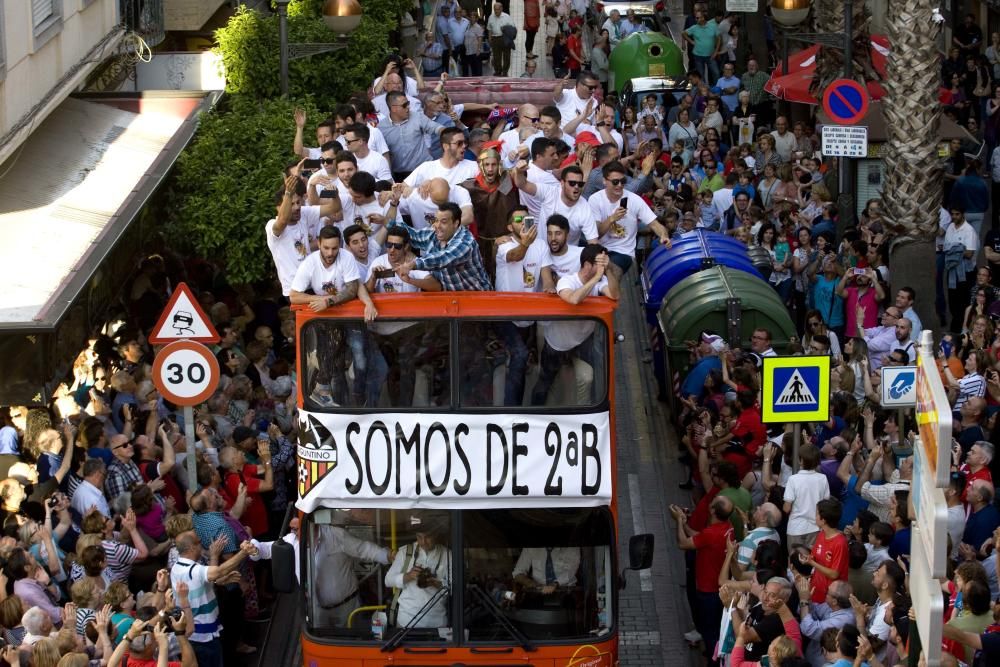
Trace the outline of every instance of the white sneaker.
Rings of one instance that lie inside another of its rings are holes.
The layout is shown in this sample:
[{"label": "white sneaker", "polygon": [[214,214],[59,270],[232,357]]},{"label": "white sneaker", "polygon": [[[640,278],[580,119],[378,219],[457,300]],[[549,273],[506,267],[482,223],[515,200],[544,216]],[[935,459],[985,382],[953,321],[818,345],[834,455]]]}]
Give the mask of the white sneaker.
[{"label": "white sneaker", "polygon": [[332,395],[328,392],[330,390],[320,389],[317,386],[310,395],[309,399],[320,406],[325,408],[334,407],[337,405],[334,401]]},{"label": "white sneaker", "polygon": [[684,637],[689,643],[694,644],[702,641],[702,636],[697,630],[693,630],[688,632],[683,635]]}]

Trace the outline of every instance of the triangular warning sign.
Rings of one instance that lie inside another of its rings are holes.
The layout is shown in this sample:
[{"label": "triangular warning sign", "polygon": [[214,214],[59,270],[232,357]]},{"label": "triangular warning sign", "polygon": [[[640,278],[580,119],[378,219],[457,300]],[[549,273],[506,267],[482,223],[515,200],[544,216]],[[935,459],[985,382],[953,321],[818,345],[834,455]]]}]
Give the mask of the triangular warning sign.
[{"label": "triangular warning sign", "polygon": [[178,340],[188,340],[206,343],[217,343],[221,339],[188,286],[182,282],[177,285],[167,305],[148,339],[151,344],[163,344]]},{"label": "triangular warning sign", "polygon": [[803,378],[799,370],[795,369],[785,386],[774,402],[776,406],[784,406],[788,405],[801,406],[816,404],[817,400]]}]

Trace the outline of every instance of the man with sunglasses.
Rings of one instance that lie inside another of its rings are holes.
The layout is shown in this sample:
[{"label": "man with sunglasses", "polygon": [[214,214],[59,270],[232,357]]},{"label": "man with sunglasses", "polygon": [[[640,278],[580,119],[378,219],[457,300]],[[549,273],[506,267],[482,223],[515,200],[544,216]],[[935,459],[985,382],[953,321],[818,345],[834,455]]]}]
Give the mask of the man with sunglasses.
[{"label": "man with sunglasses", "polygon": [[435,178],[442,178],[452,187],[478,175],[479,169],[475,161],[465,159],[465,149],[468,144],[464,134],[460,129],[453,127],[442,128],[440,135],[442,154],[440,159],[425,161],[416,167],[403,181],[409,188],[416,188],[428,181]]},{"label": "man with sunglasses", "polygon": [[599,242],[607,249],[610,260],[619,279],[631,266],[635,257],[637,232],[640,227],[650,229],[664,246],[670,247],[671,243],[668,230],[658,221],[655,214],[641,197],[626,191],[627,171],[620,161],[611,161],[603,167],[605,188],[590,197],[589,204],[593,215],[597,220],[597,226],[600,237]]},{"label": "man with sunglasses", "polygon": [[389,163],[384,156],[370,149],[369,144],[372,128],[362,123],[356,123],[348,126],[342,140],[345,145],[345,149],[353,155],[357,162],[357,170],[371,174],[378,181],[392,181],[392,176]]},{"label": "man with sunglasses", "polygon": [[321,146],[320,163],[320,168],[309,177],[308,184],[308,201],[315,206],[323,190],[333,190],[339,187],[335,166],[337,153],[343,150],[341,142],[333,140],[325,143]]},{"label": "man with sunglasses", "polygon": [[425,136],[434,134],[441,135],[446,128],[431,120],[425,114],[411,110],[411,103],[402,92],[394,91],[387,94],[386,98],[389,112],[388,117],[380,121],[379,127],[390,149],[393,180],[397,182],[403,181],[418,167],[431,159],[425,140]]},{"label": "man with sunglasses", "polygon": [[[120,434],[111,437],[109,444],[113,458],[108,467],[104,487],[109,499],[113,500],[123,493],[130,490],[134,486],[141,485],[146,483],[139,468],[133,460],[135,449],[134,441],[125,436]],[[164,482],[159,478],[147,484],[153,492],[157,492],[164,487]]]},{"label": "man with sunglasses", "polygon": [[[516,185],[521,191],[538,198],[541,203],[539,219],[546,220],[555,213],[564,216],[569,222],[569,231],[568,244],[577,246],[582,236],[589,243],[596,243],[599,236],[593,213],[586,199],[581,196],[588,175],[580,166],[571,165],[563,169],[561,175],[561,182],[559,186],[534,184],[526,178],[528,164],[525,160],[519,160],[514,169],[513,176]],[[587,173],[591,168],[587,164]]]},{"label": "man with sunglasses", "polygon": [[600,85],[599,80],[592,72],[584,70],[577,75],[575,85],[572,90],[567,90],[570,80],[569,74],[557,83],[553,91],[553,99],[564,121],[568,119],[575,119],[586,111],[584,120],[589,123],[593,120],[594,116],[593,112],[597,103],[593,93]]},{"label": "man with sunglasses", "polygon": [[529,150],[528,145],[536,138],[542,136],[541,131],[538,126],[540,119],[538,108],[532,104],[523,104],[518,109],[518,122],[517,126],[500,134],[498,138],[500,145],[500,152],[503,157],[504,165],[509,168],[515,163],[519,156],[524,157],[525,152]]}]

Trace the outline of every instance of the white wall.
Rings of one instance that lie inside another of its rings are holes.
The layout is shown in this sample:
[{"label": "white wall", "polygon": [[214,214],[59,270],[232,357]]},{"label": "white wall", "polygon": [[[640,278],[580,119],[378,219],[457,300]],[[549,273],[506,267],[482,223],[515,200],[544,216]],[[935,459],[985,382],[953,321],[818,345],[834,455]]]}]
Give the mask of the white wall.
[{"label": "white wall", "polygon": [[[65,74],[84,59],[87,55],[118,23],[117,0],[54,0],[57,8],[61,7],[61,27],[57,24],[43,37],[36,37],[33,30],[31,12],[31,0],[0,0],[4,62],[0,77],[0,137],[6,136],[9,130],[37,104],[56,87]],[[98,63],[92,62],[84,65],[71,83],[58,90],[31,125],[37,126],[52,109],[65,99]],[[0,163],[4,160],[28,134],[22,133],[6,145],[0,146]]]}]

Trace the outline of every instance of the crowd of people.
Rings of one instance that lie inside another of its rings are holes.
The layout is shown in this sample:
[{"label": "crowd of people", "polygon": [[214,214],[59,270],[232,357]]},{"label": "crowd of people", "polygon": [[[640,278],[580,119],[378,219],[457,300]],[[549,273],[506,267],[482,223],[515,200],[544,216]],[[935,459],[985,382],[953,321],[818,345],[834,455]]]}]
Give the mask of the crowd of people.
[{"label": "crowd of people", "polygon": [[[293,304],[320,311],[359,299],[367,324],[343,332],[343,346],[326,345],[302,393],[313,407],[415,404],[405,327],[381,322],[373,294],[430,291],[548,292],[573,305],[595,295],[617,300],[639,252],[706,230],[741,239],[791,314],[798,333],[783,352],[831,355],[831,419],[807,429],[794,461],[790,428],[760,423],[760,358],[774,354],[771,332],[760,328],[745,349],[731,349],[717,332],[706,331],[694,342],[676,419],[690,473],[691,509],[672,506],[679,546],[690,553],[688,592],[696,628],[686,636],[712,662],[722,657],[732,664],[893,665],[906,658],[913,615],[907,581],[914,424],[879,406],[880,368],[913,364],[921,322],[914,304],[930,301],[947,330],[936,351],[956,422],[949,504],[946,653],[964,664],[995,659],[1000,525],[993,480],[1000,384],[993,271],[1000,259],[996,225],[984,231],[980,166],[960,141],[951,148],[949,190],[940,215],[937,294],[919,294],[908,286],[891,292],[887,252],[891,237],[878,200],[867,201],[856,227],[838,226],[834,161],[822,158],[811,124],[778,115],[763,88],[769,76],[756,60],[736,61],[732,18],[710,19],[698,2],[685,30],[692,52],[688,92],[648,97],[630,108],[605,91],[600,57],[585,58],[573,41],[587,8],[547,2],[534,19],[552,22],[546,51],[561,76],[545,106],[453,104],[446,84],[452,60],[468,75],[481,72],[483,46],[490,43],[495,74],[509,69],[510,14],[499,1],[477,29],[468,7],[443,4],[439,32],[428,34],[421,69],[412,60],[391,56],[368,94],[357,95],[315,125],[316,146],[306,146],[307,115],[297,110],[288,166],[274,187],[275,216],[263,226],[277,281],[233,288],[212,264],[164,254],[146,257],[128,291],[129,312],[78,356],[70,377],[46,408],[7,407],[0,415],[0,497],[4,520],[0,549],[0,621],[9,665],[155,664],[166,656],[187,666],[231,665],[257,650],[243,639],[244,621],[265,617],[272,594],[263,563],[296,495],[297,385]],[[151,381],[152,348],[145,338],[178,281],[189,282],[219,333],[220,388],[195,412],[195,443],[184,437],[183,413],[158,394]],[[594,326],[524,322],[484,329],[492,363],[506,366],[502,405],[544,404],[560,367],[577,369],[577,405],[588,404],[592,379],[583,374],[594,348]],[[599,30],[595,48],[610,49],[640,23],[613,12]],[[955,33],[959,50],[978,48],[965,31]],[[196,484],[185,475],[189,455],[196,458]],[[441,82],[428,91],[421,74]]]}]

